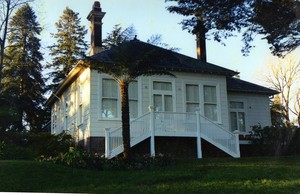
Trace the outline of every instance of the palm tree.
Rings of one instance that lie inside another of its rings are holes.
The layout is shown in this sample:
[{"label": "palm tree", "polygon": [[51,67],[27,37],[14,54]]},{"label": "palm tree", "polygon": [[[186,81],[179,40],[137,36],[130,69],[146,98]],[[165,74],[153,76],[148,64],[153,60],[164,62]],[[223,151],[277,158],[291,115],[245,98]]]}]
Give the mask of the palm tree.
[{"label": "palm tree", "polygon": [[114,45],[109,49],[90,57],[89,58],[90,67],[99,71],[100,72],[105,73],[109,75],[118,83],[120,92],[121,100],[122,126],[123,148],[124,146],[123,159],[130,159],[130,127],[129,108],[129,104],[128,87],[130,83],[140,76],[165,75],[174,76],[173,74],[165,70],[162,70],[156,66],[159,63],[164,63],[172,52],[134,39],[130,41],[126,41],[120,44]]}]

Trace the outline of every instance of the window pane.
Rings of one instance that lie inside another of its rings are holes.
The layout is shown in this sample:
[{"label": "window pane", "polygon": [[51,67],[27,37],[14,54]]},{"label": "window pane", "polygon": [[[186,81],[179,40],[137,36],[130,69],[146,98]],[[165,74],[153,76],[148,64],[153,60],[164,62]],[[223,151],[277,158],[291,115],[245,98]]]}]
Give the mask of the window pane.
[{"label": "window pane", "polygon": [[153,89],[155,90],[159,90],[172,91],[172,83],[168,82],[153,82]]},{"label": "window pane", "polygon": [[198,85],[186,85],[186,100],[192,102],[198,102],[199,100],[199,90]]},{"label": "window pane", "polygon": [[238,118],[239,130],[241,131],[245,131],[245,116],[243,112],[239,112],[238,114]]},{"label": "window pane", "polygon": [[231,131],[239,130],[238,129],[237,122],[237,116],[236,112],[230,112],[231,127]]},{"label": "window pane", "polygon": [[115,99],[103,99],[102,102],[102,117],[105,118],[117,118],[117,100]]},{"label": "window pane", "polygon": [[186,106],[186,112],[193,112],[197,111],[198,108],[199,110],[199,103],[187,103]]},{"label": "window pane", "polygon": [[217,107],[216,105],[206,104],[204,106],[204,116],[213,121],[217,121]]},{"label": "window pane", "polygon": [[217,102],[216,91],[216,87],[214,86],[204,86],[204,102],[216,103]]},{"label": "window pane", "polygon": [[138,116],[138,101],[134,100],[130,100],[129,103],[130,117],[131,118],[137,118]]},{"label": "window pane", "polygon": [[116,98],[118,93],[118,87],[116,81],[111,79],[103,79],[102,84],[102,96],[105,97],[112,97]]},{"label": "window pane", "polygon": [[165,95],[164,97],[165,111],[173,111],[173,107],[172,96],[170,95]]},{"label": "window pane", "polygon": [[242,102],[237,102],[231,101],[230,104],[230,108],[235,109],[244,109],[244,103]]},{"label": "window pane", "polygon": [[82,104],[80,104],[78,110],[78,123],[81,124],[83,123],[83,109]]},{"label": "window pane", "polygon": [[78,97],[77,95],[78,101],[78,105],[82,104],[83,92],[81,87],[79,85],[77,90],[78,94]]},{"label": "window pane", "polygon": [[129,90],[128,88],[129,92],[129,99],[138,99],[138,86],[137,81],[133,81],[135,82],[131,82],[129,85]]},{"label": "window pane", "polygon": [[162,111],[162,95],[159,95],[155,94],[154,97],[154,103],[155,111]]}]

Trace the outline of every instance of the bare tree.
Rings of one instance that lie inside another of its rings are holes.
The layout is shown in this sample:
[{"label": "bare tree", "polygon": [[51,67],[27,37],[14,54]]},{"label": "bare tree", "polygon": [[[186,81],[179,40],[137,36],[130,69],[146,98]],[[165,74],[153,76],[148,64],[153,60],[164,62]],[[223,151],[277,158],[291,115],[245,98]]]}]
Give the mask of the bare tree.
[{"label": "bare tree", "polygon": [[299,88],[295,96],[295,98],[294,109],[290,111],[297,116],[297,122],[299,127],[300,125],[300,88]]},{"label": "bare tree", "polygon": [[8,29],[8,24],[10,19],[13,12],[22,5],[31,2],[35,1],[33,0],[1,0],[0,3],[0,81],[2,77],[2,71],[4,58],[5,52],[5,48],[7,36],[9,32]]},{"label": "bare tree", "polygon": [[[300,74],[300,63],[299,59],[296,59],[296,57],[292,55],[288,55],[290,56],[286,56],[283,60],[282,58],[278,58],[274,63],[270,63],[268,69],[268,74],[266,78],[266,81],[275,89],[280,92],[278,95],[281,103],[283,106],[283,112],[285,117],[286,123],[287,124],[291,123],[290,122],[290,112],[295,114],[296,115],[300,114],[299,113],[299,106],[297,109],[293,109],[291,105],[293,101],[294,102],[298,100],[294,99],[296,93],[299,88],[298,82]],[[298,96],[299,97],[300,93]]]}]

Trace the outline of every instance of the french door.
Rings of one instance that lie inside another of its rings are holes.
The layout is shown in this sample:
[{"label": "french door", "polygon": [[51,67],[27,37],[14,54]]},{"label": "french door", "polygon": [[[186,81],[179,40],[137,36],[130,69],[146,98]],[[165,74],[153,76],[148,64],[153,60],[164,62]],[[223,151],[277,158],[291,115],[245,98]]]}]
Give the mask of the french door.
[{"label": "french door", "polygon": [[154,94],[153,96],[155,111],[166,112],[172,112],[173,110],[173,99],[172,95],[158,94]]}]

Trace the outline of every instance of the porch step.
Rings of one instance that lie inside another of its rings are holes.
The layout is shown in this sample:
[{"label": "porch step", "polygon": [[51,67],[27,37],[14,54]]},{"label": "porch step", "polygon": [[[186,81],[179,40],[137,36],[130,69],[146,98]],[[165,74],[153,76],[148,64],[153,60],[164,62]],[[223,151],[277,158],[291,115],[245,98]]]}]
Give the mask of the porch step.
[{"label": "porch step", "polygon": [[[144,135],[137,137],[139,138],[133,138],[132,137],[131,142],[130,144],[132,148],[134,146],[141,142],[150,137],[150,134],[144,133],[146,134],[142,134]],[[113,158],[118,155],[122,153],[124,150],[124,149],[123,145],[120,145],[120,146],[113,150],[111,152],[108,158],[109,159]]]},{"label": "porch step", "polygon": [[[130,123],[131,147],[132,147],[153,135],[153,137],[161,136],[178,137],[197,137],[199,143],[197,143],[197,154],[198,158],[202,158],[200,139],[204,139],[205,140],[226,153],[235,158],[240,158],[239,140],[237,135],[223,128],[219,125],[203,116],[199,112],[195,113],[157,112],[151,110],[150,112],[134,120]],[[106,130],[105,138],[106,152],[106,158],[112,158],[123,152],[122,129],[121,127],[113,130]],[[155,155],[155,144],[152,138],[150,145],[151,155]]]},{"label": "porch step", "polygon": [[[201,138],[205,140],[214,146],[218,148],[224,152],[235,158],[240,158],[240,155],[236,153],[232,152],[227,148],[220,143],[219,143],[216,141],[214,141],[210,138],[203,134],[201,134]],[[221,139],[220,141],[222,141]]]}]

